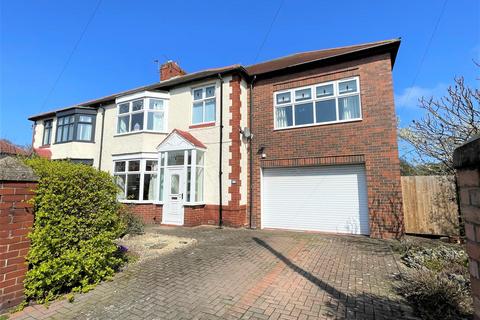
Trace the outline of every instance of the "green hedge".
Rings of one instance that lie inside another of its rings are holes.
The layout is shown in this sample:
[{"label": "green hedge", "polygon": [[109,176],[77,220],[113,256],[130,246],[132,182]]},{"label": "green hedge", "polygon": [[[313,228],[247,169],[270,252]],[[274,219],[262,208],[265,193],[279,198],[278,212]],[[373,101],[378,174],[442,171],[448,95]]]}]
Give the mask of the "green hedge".
[{"label": "green hedge", "polygon": [[102,280],[112,276],[125,261],[113,240],[125,232],[125,224],[119,216],[120,205],[116,198],[118,189],[109,173],[99,171],[89,166],[71,163],[66,161],[51,161],[39,158],[25,160],[40,178],[34,199],[35,221],[33,230],[29,236],[32,242],[28,257],[29,268],[25,282],[25,293],[28,299],[33,299],[39,302],[47,302],[62,294],[72,291],[86,291]]}]

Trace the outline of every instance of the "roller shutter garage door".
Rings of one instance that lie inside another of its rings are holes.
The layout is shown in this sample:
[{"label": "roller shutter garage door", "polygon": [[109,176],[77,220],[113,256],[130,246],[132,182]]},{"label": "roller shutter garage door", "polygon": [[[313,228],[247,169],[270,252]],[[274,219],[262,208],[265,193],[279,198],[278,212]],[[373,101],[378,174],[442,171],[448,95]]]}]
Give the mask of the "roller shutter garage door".
[{"label": "roller shutter garage door", "polygon": [[369,225],[365,169],[363,165],[344,165],[340,166],[303,167],[289,168],[273,168],[263,169],[262,194],[262,228],[272,228],[319,231],[340,233],[369,234]]}]

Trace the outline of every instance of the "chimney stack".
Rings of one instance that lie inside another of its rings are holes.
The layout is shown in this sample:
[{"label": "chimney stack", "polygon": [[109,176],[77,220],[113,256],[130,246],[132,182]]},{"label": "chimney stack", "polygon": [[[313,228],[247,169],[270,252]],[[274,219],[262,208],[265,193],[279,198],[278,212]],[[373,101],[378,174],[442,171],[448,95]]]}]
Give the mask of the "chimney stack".
[{"label": "chimney stack", "polygon": [[187,73],[175,62],[170,60],[160,66],[160,81],[164,81],[170,79],[174,77],[185,75]]}]

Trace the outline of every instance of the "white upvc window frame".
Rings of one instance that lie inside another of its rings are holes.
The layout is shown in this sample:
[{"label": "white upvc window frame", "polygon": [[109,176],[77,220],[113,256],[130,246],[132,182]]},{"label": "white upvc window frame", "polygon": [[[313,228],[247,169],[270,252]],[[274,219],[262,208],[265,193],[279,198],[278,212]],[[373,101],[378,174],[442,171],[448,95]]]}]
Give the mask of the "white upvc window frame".
[{"label": "white upvc window frame", "polygon": [[[160,133],[169,134],[168,125],[169,98],[167,94],[159,92],[150,92],[146,91],[116,99],[116,113],[115,136],[120,136],[147,132],[148,133]],[[163,113],[163,130],[151,130],[147,129],[148,125],[148,113]],[[142,113],[143,113],[143,129],[135,131],[129,129],[132,127],[132,115]],[[124,132],[119,132],[119,117],[129,116],[129,120],[128,131]],[[163,110],[158,110],[150,109],[150,100],[163,100]],[[132,110],[133,102],[143,100],[143,109],[135,111]],[[120,105],[128,104],[129,111],[125,113],[120,113]]]},{"label": "white upvc window frame", "polygon": [[[190,206],[201,205],[205,205],[205,163],[206,159],[205,154],[205,150],[195,148],[193,149],[177,150],[165,151],[159,152],[158,158],[159,164],[158,168],[159,184],[161,180],[161,169],[163,171],[164,184],[162,189],[158,185],[158,190],[162,192],[162,199],[157,198],[155,202],[157,204],[164,204],[167,195],[167,191],[165,188],[165,176],[168,168],[175,168],[184,167],[185,179],[184,188],[181,193],[184,193],[184,205]],[[192,201],[196,196],[196,169],[199,167],[203,168],[203,179],[202,183],[203,197],[202,201]],[[178,152],[183,150],[184,154],[184,163],[177,165],[168,165],[168,156],[170,152]],[[197,164],[197,152],[203,152],[203,164],[201,165]],[[190,178],[190,197],[188,200],[188,179]],[[189,152],[191,161],[188,164]],[[188,168],[190,168],[190,177],[188,175]]]},{"label": "white upvc window frame", "polygon": [[[273,92],[273,110],[274,130],[283,130],[297,128],[326,125],[339,123],[354,122],[363,120],[360,83],[359,76],[349,77],[327,82],[317,83],[313,85],[299,87]],[[340,120],[339,109],[339,99],[351,96],[356,96],[357,94],[359,98],[359,117],[345,120]],[[332,100],[335,99],[336,116],[336,120],[317,123],[316,114],[316,102],[323,101]],[[313,123],[300,125],[295,125],[295,106],[305,104],[308,103],[313,103]],[[293,126],[277,127],[277,108],[286,106],[291,106],[292,110],[292,120]],[[355,92],[339,93],[339,83],[348,82],[347,81],[356,80],[357,89]],[[316,88],[323,86],[329,85],[333,84],[333,95],[317,98],[316,93]],[[309,99],[299,101],[295,101],[295,92],[304,89],[311,89],[311,98]],[[277,96],[284,93],[290,93],[290,103],[277,104]]]},{"label": "white upvc window frame", "polygon": [[[159,169],[160,165],[158,162],[159,159],[154,155],[150,156],[144,154],[142,158],[137,155],[133,156],[129,156],[116,158],[113,161],[113,166],[112,170],[114,177],[121,175],[126,175],[125,184],[125,188],[124,193],[125,199],[119,199],[120,202],[125,203],[155,203],[158,198],[158,192],[160,185],[160,171]],[[157,182],[157,194],[153,200],[143,200],[144,186],[144,179],[146,174],[157,174],[158,179]],[[127,194],[128,182],[128,174],[129,175],[140,174],[139,196],[139,200],[126,199]],[[129,161],[139,161],[140,169],[139,171],[129,171],[128,168]],[[146,171],[146,161],[157,161],[157,171]],[[115,171],[115,164],[119,162],[125,162],[125,171],[121,172]]]},{"label": "white upvc window frame", "polygon": [[[217,117],[217,108],[218,110],[217,101],[217,93],[219,90],[216,83],[211,83],[209,84],[193,87],[191,89],[192,104],[191,105],[191,123],[193,126],[198,125],[212,124],[216,123]],[[213,99],[215,108],[214,113],[214,120],[205,121],[205,101]],[[194,122],[194,114],[193,109],[195,103],[202,103],[202,122]],[[213,87],[215,91],[213,97],[206,97],[206,89],[212,87]],[[202,98],[197,100],[196,101],[194,92],[198,90],[202,90]]]}]

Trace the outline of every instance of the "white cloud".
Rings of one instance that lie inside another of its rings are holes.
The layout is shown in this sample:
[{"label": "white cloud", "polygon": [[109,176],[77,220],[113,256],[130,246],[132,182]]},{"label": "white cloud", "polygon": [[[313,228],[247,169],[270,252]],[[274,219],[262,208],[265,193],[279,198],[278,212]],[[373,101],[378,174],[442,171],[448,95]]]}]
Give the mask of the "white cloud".
[{"label": "white cloud", "polygon": [[418,102],[421,97],[430,98],[430,97],[439,98],[445,95],[447,89],[447,85],[441,83],[436,85],[436,86],[432,88],[428,88],[417,86],[409,87],[404,89],[402,93],[398,94],[395,94],[395,104],[397,108],[404,108],[402,107],[414,108],[418,106]]}]

